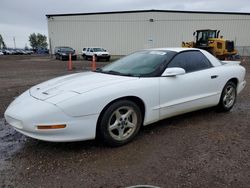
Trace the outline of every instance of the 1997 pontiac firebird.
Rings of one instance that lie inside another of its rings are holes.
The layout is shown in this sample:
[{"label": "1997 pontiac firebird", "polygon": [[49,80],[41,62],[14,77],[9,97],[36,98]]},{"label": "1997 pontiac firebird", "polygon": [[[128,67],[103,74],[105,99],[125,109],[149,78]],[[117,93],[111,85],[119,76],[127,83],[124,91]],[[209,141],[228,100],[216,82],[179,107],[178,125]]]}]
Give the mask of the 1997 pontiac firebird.
[{"label": "1997 pontiac firebird", "polygon": [[196,110],[213,106],[217,106],[222,111],[228,111],[233,107],[237,96],[246,85],[245,76],[246,70],[237,62],[227,61],[221,62],[209,53],[200,49],[170,48],[162,48],[160,49],[150,49],[136,52],[93,72],[84,72],[60,77],[44,82],[29,89],[13,101],[6,110],[5,115],[7,122],[20,132],[27,136],[42,140],[57,142],[74,141],[93,139],[97,137],[101,139],[107,144],[113,146],[118,146],[127,143],[133,139],[140,129],[141,125],[147,125],[162,119]]}]

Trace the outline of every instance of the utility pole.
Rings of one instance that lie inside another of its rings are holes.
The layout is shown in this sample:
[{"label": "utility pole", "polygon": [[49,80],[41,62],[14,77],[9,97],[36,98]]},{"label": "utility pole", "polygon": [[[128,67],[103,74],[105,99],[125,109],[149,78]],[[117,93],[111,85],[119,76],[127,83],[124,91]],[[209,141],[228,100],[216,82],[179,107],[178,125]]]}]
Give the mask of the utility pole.
[{"label": "utility pole", "polygon": [[16,48],[16,46],[15,37],[13,37],[14,45],[15,50]]}]

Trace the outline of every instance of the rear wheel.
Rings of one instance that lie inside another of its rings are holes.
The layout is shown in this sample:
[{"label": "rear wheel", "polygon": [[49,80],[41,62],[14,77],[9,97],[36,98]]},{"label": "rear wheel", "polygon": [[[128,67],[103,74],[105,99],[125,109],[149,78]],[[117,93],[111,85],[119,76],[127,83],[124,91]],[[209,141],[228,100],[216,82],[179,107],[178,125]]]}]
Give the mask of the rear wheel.
[{"label": "rear wheel", "polygon": [[142,123],[142,117],[140,109],[134,102],[126,100],[122,100],[116,102],[112,104],[106,109],[101,118],[99,122],[99,124],[97,128],[97,133],[99,137],[102,140],[107,144],[111,146],[120,146],[125,144],[131,141],[135,136],[138,132]]},{"label": "rear wheel", "polygon": [[234,105],[236,101],[237,94],[236,87],[235,83],[231,81],[230,81],[224,86],[221,96],[220,101],[218,105],[218,110],[221,111],[225,111],[223,112],[230,111]]}]

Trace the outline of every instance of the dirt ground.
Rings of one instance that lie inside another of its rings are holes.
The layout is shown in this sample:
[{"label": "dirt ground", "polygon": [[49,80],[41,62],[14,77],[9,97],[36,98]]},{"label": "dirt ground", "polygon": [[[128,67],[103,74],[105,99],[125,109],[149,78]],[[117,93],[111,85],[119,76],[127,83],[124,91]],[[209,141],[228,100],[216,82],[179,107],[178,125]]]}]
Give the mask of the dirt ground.
[{"label": "dirt ground", "polygon": [[[250,187],[250,88],[248,85],[244,91],[240,94],[234,107],[229,113],[218,113],[212,108],[175,117],[156,123],[152,126],[148,126],[142,129],[134,141],[122,147],[116,148],[109,148],[96,141],[91,141],[67,143],[52,143],[40,141],[26,137],[15,131],[1,118],[0,123],[0,187],[103,187],[124,187],[141,184],[153,185],[163,187]],[[67,71],[66,62],[57,61],[45,56],[0,56],[0,117],[2,117],[6,108],[13,98],[32,86],[45,80],[58,76],[90,69],[90,62],[84,61],[74,61],[74,71]],[[250,71],[250,62],[248,61],[243,64],[249,73]],[[250,83],[250,74],[248,73],[246,77],[247,82]],[[102,66],[106,62],[102,62],[97,65]]]}]

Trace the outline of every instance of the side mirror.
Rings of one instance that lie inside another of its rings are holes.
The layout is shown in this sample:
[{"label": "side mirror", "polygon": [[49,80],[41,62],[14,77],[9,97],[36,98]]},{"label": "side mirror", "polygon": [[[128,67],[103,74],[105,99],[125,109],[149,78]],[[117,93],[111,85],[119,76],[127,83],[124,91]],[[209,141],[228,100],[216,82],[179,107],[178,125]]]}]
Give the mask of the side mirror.
[{"label": "side mirror", "polygon": [[162,75],[164,77],[173,77],[178,75],[182,75],[186,73],[186,71],[182,68],[176,67],[172,67],[174,68],[167,68]]},{"label": "side mirror", "polygon": [[90,52],[93,52],[93,50],[90,50]]}]

